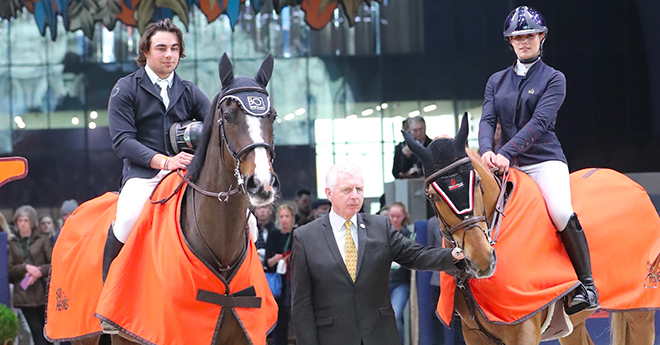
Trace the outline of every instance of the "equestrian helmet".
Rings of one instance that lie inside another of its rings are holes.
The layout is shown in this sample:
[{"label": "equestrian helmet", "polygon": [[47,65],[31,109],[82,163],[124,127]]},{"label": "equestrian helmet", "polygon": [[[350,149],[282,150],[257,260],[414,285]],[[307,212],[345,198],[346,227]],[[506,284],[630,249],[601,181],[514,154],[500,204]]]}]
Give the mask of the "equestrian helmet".
[{"label": "equestrian helmet", "polygon": [[548,31],[545,20],[541,13],[531,7],[523,6],[519,6],[508,15],[505,21],[503,35],[507,42],[508,38],[513,36],[537,33],[547,33]]}]

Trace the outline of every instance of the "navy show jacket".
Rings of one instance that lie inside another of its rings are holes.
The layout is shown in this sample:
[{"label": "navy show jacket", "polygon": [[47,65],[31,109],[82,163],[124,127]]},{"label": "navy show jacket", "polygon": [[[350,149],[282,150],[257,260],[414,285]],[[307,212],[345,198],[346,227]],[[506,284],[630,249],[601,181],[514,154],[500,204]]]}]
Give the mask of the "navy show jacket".
[{"label": "navy show jacket", "polygon": [[493,138],[498,118],[502,127],[500,142],[501,149],[497,151],[509,160],[511,165],[524,166],[551,160],[557,160],[567,162],[559,141],[554,131],[558,111],[565,98],[566,90],[565,76],[539,59],[536,63],[532,65],[525,76],[519,76],[514,70],[513,66],[493,74],[489,79],[486,86],[478,137],[481,154],[493,149]]},{"label": "navy show jacket", "polygon": [[118,80],[111,92],[108,107],[109,128],[113,143],[113,149],[124,162],[122,185],[130,178],[151,178],[157,174],[159,170],[150,168],[150,162],[153,156],[158,153],[171,156],[175,155],[168,145],[167,133],[173,123],[194,119],[201,120],[211,109],[210,102],[200,89],[191,82],[183,80],[175,73],[169,92],[170,103],[166,110],[160,94],[160,87],[152,83],[143,66],[138,70]]}]

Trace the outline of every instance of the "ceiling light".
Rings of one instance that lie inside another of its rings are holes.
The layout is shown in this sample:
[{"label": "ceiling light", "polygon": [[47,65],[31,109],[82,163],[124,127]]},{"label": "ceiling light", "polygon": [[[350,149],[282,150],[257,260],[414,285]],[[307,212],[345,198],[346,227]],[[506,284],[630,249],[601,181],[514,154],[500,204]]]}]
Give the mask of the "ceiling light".
[{"label": "ceiling light", "polygon": [[77,117],[73,117],[71,120],[72,124],[74,125],[78,125],[79,123],[79,118]]},{"label": "ceiling light", "polygon": [[369,108],[370,109],[367,109],[363,111],[362,111],[361,115],[364,116],[368,116],[374,113],[373,109]]},{"label": "ceiling light", "polygon": [[295,117],[294,113],[290,113],[286,115],[285,114],[284,119],[285,121],[289,121],[295,118]]},{"label": "ceiling light", "polygon": [[23,122],[18,123],[17,125],[20,129],[24,129],[26,126],[27,125]]},{"label": "ceiling light", "polygon": [[97,119],[98,115],[98,112],[96,111],[91,111],[89,115],[91,119]]},{"label": "ceiling light", "polygon": [[429,112],[437,109],[437,106],[434,104],[430,104],[432,105],[425,106],[423,109],[424,112]]},{"label": "ceiling light", "polygon": [[346,120],[356,120],[358,118],[356,114],[350,114],[352,115],[348,115],[346,118]]},{"label": "ceiling light", "polygon": [[300,108],[295,111],[295,115],[298,116],[302,115],[306,112],[305,108]]},{"label": "ceiling light", "polygon": [[23,120],[21,116],[15,116],[14,119],[15,123],[18,124],[23,123]]},{"label": "ceiling light", "polygon": [[380,105],[378,105],[377,107],[376,105],[376,110],[378,111],[382,111],[380,110],[382,109]]},{"label": "ceiling light", "polygon": [[407,115],[410,117],[420,116],[418,115],[420,115],[420,111],[419,110],[415,110],[411,112]]},{"label": "ceiling light", "polygon": [[381,106],[382,109],[387,109],[388,105],[387,103],[382,103]]},{"label": "ceiling light", "polygon": [[96,123],[92,121],[91,123],[90,121],[88,125],[90,129],[95,129],[96,127]]}]

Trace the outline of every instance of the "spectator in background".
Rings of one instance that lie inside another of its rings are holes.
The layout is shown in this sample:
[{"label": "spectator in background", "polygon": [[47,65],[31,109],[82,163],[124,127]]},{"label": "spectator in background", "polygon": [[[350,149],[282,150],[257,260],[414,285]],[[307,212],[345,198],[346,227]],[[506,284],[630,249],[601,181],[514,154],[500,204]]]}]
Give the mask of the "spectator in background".
[{"label": "spectator in background", "polygon": [[[391,263],[389,290],[391,302],[394,310],[399,336],[400,343],[404,345],[404,312],[405,306],[409,299],[410,291],[410,283],[411,277],[410,270],[403,267],[395,261]],[[404,204],[400,202],[394,202],[388,209],[388,216],[393,227],[401,233],[405,237],[414,241],[414,234],[410,227],[411,221],[408,213]]]},{"label": "spectator in background", "polygon": [[38,218],[39,229],[42,233],[50,239],[53,246],[54,246],[56,238],[55,235],[55,230],[53,218],[47,214],[43,214]]},{"label": "spectator in background", "polygon": [[3,232],[10,233],[10,229],[5,217],[4,216],[1,212],[0,214],[0,231]]},{"label": "spectator in background", "polygon": [[[395,178],[413,178],[422,176],[422,168],[420,160],[416,157],[404,142],[400,142],[395,148],[393,163],[392,173]],[[414,138],[417,141],[425,147],[427,147],[432,141],[426,134],[426,127],[424,118],[420,116],[416,116],[408,119],[408,131]]]},{"label": "spectator in background", "polygon": [[[440,275],[438,271],[433,271],[430,283],[431,287],[430,303],[433,307],[430,315],[431,319],[433,335],[433,341],[432,345],[445,345],[444,330],[445,328],[436,314],[436,308],[440,295]],[[434,247],[442,247],[443,243],[443,237],[441,233],[439,219],[434,216],[429,218],[427,228],[427,245]],[[454,335],[454,344],[445,344],[448,345],[464,345],[465,343],[462,333],[462,324],[459,316],[454,314],[450,325]]]},{"label": "spectator in background", "polygon": [[35,345],[50,344],[44,337],[43,332],[45,321],[46,285],[51,260],[52,246],[50,239],[39,231],[37,225],[37,213],[33,207],[27,205],[17,208],[13,218],[16,229],[15,235],[9,241],[8,270],[9,279],[14,285],[13,305],[21,310],[27,320]]},{"label": "spectator in background", "polygon": [[318,199],[313,202],[312,203],[312,210],[313,220],[317,219],[325,215],[330,211],[331,207],[331,203],[329,200],[325,199]]},{"label": "spectator in background", "polygon": [[258,232],[257,237],[255,241],[258,254],[262,263],[266,263],[266,246],[268,238],[269,232],[276,230],[276,226],[272,221],[272,206],[261,206],[254,209],[254,213],[257,220],[257,224]]},{"label": "spectator in background", "polygon": [[288,331],[291,306],[290,279],[287,270],[290,249],[292,245],[291,240],[291,236],[294,226],[294,211],[291,206],[284,204],[278,208],[277,217],[277,222],[280,229],[274,229],[269,234],[266,248],[267,263],[266,261],[267,272],[272,273],[276,272],[281,274],[282,286],[280,296],[276,298],[278,305],[278,321],[274,331],[274,345],[284,345],[288,344]]},{"label": "spectator in background", "polygon": [[309,223],[313,220],[311,212],[311,192],[305,189],[301,189],[297,191],[294,201],[296,205],[295,222],[296,225],[299,226]]},{"label": "spectator in background", "polygon": [[64,201],[62,205],[60,210],[61,220],[59,229],[54,232],[54,236],[52,237],[52,241],[53,245],[54,245],[58,237],[65,222],[78,206],[78,203],[73,198],[68,200]]}]

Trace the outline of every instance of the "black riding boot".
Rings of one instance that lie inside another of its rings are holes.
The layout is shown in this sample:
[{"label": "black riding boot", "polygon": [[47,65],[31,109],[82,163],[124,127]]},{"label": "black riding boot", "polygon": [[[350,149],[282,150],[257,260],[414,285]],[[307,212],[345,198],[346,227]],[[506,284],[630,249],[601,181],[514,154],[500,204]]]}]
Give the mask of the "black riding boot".
[{"label": "black riding boot", "polygon": [[122,248],[124,244],[118,240],[114,234],[113,229],[113,225],[111,225],[108,231],[108,234],[104,249],[103,258],[102,275],[103,283],[105,283],[109,268],[111,264],[118,254]]},{"label": "black riding boot", "polygon": [[578,278],[583,286],[579,286],[575,291],[575,294],[571,303],[566,310],[567,314],[571,315],[585,309],[595,309],[599,307],[598,294],[592,276],[589,248],[587,241],[581,226],[575,213],[573,213],[565,229],[559,233]]}]

